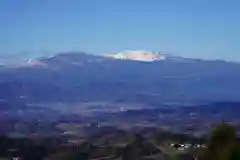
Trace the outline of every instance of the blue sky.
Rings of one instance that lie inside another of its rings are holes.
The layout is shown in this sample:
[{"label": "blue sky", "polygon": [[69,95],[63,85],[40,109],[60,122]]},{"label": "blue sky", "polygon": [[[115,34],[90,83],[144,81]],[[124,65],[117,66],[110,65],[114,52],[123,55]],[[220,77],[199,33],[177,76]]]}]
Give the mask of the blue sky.
[{"label": "blue sky", "polygon": [[175,54],[189,57],[218,58],[240,61],[240,0],[0,0],[0,58],[15,54],[18,58],[25,57],[32,57],[41,56],[54,53],[61,51],[76,50],[97,54],[133,49],[140,49],[171,52]]}]

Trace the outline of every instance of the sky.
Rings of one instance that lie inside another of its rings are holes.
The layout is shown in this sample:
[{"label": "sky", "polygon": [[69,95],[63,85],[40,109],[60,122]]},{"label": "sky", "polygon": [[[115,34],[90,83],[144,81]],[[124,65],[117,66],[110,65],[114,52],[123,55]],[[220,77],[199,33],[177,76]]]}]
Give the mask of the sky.
[{"label": "sky", "polygon": [[82,51],[94,54],[101,54],[126,50],[139,50],[161,51],[181,56],[211,59],[219,58],[229,60],[235,60],[240,61],[240,0],[0,0],[0,58],[16,58],[45,56],[64,51]]}]

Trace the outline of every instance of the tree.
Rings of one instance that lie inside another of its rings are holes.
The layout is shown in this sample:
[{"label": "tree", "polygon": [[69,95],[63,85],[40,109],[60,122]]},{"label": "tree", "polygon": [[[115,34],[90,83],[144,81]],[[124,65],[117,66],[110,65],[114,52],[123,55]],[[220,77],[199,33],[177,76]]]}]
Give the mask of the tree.
[{"label": "tree", "polygon": [[236,129],[232,126],[224,122],[223,122],[213,130],[209,141],[208,147],[204,155],[204,160],[232,160],[238,155],[234,154],[238,151],[236,149],[237,143],[237,138]]}]

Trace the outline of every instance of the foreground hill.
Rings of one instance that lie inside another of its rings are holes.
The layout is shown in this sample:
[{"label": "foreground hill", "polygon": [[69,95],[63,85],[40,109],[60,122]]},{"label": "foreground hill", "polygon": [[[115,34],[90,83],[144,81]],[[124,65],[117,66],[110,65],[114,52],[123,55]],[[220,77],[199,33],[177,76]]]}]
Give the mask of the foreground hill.
[{"label": "foreground hill", "polygon": [[[83,142],[74,144],[68,143],[63,139],[55,137],[56,138],[48,138],[36,137],[32,139],[28,138],[23,139],[13,139],[5,137],[0,137],[0,158],[13,159],[17,157],[26,160],[73,160],[77,159],[86,160],[115,160],[119,159],[124,160],[170,160],[174,159],[185,160],[191,160],[195,158],[202,160],[238,160],[240,156],[240,147],[239,139],[237,136],[235,128],[225,123],[221,123],[219,126],[213,129],[211,136],[200,139],[186,135],[156,132],[153,132],[152,136],[146,138],[146,134],[140,132],[137,134],[132,134],[126,130],[125,134],[119,135],[116,137],[109,137],[109,134],[104,134],[96,140],[95,138],[85,139]],[[105,139],[101,144],[97,144],[98,139]],[[120,145],[123,141],[127,145]],[[110,134],[115,134],[114,131]],[[157,136],[157,139],[153,138]],[[114,140],[118,139],[118,141]]]}]

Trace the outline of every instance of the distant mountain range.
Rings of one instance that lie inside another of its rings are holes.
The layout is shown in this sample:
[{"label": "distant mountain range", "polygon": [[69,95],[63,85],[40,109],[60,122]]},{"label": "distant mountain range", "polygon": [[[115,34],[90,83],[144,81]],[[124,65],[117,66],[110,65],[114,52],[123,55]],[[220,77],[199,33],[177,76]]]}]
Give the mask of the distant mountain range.
[{"label": "distant mountain range", "polygon": [[204,60],[170,56],[162,53],[145,51],[125,51],[119,53],[111,54],[107,54],[103,56],[98,56],[80,52],[64,52],[51,57],[30,60],[12,65],[2,65],[0,68],[0,100],[7,100],[37,102],[70,102],[103,101],[135,102],[144,103],[172,102],[213,101],[235,101],[239,100],[240,90],[240,64],[222,61],[210,61]]}]

